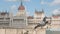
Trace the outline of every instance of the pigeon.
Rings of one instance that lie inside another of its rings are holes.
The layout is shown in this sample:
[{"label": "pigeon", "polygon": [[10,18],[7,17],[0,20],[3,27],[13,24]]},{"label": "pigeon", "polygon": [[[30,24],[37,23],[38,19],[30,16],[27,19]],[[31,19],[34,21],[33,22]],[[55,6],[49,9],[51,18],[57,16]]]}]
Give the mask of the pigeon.
[{"label": "pigeon", "polygon": [[42,22],[40,23],[36,26],[33,28],[35,29],[39,27],[41,27],[45,26],[48,22],[47,20],[46,22],[46,17],[44,17]]}]

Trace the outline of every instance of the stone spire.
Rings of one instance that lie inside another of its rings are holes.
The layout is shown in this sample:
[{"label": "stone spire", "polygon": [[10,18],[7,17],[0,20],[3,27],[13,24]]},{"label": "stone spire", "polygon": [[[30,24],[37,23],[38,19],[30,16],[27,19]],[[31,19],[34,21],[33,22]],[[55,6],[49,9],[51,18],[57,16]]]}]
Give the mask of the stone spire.
[{"label": "stone spire", "polygon": [[44,12],[44,10],[42,9],[43,14]]},{"label": "stone spire", "polygon": [[23,4],[22,0],[21,1],[21,6],[23,6]]}]

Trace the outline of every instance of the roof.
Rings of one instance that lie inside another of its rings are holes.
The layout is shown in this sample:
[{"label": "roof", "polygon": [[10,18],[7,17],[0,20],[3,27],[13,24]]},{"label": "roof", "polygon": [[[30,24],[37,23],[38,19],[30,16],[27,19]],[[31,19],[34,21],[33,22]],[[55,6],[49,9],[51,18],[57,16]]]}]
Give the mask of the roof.
[{"label": "roof", "polygon": [[8,12],[0,12],[1,16],[2,15],[10,14]]},{"label": "roof", "polygon": [[30,19],[33,19],[33,16],[29,16],[26,18]]},{"label": "roof", "polygon": [[56,15],[52,15],[52,17],[56,18],[60,17],[60,14]]},{"label": "roof", "polygon": [[42,11],[39,11],[35,10],[35,13],[38,14],[44,13],[43,9]]}]

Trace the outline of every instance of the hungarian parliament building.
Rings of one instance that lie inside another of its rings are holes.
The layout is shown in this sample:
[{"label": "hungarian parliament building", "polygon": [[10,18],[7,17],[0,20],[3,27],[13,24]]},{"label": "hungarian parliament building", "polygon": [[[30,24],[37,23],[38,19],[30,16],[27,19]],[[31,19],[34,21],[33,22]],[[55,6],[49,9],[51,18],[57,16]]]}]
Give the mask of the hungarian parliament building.
[{"label": "hungarian parliament building", "polygon": [[[39,11],[37,10],[36,9],[33,16],[27,16],[27,13],[23,4],[21,2],[21,5],[20,5],[16,14],[16,16],[15,16],[10,12],[0,12],[0,34],[58,34],[60,33],[59,31],[60,31],[59,27],[60,29],[60,15],[55,15],[49,16],[51,17],[46,16],[47,17],[46,21],[47,20],[49,24],[47,24],[41,28],[42,27],[39,27],[35,29],[33,28],[36,26],[40,23],[42,23],[42,21],[45,16],[45,15],[44,10]],[[56,33],[56,32],[57,32],[58,33]]]}]

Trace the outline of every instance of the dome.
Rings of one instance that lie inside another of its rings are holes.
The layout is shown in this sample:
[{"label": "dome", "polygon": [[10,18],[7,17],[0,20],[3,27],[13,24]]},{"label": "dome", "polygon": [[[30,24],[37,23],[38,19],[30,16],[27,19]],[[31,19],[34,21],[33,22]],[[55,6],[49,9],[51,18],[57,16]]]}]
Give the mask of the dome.
[{"label": "dome", "polygon": [[21,6],[19,6],[18,10],[25,10],[25,8],[22,4]]},{"label": "dome", "polygon": [[21,1],[21,4],[18,9],[19,10],[25,10],[25,8],[22,3]]}]

